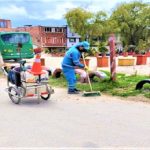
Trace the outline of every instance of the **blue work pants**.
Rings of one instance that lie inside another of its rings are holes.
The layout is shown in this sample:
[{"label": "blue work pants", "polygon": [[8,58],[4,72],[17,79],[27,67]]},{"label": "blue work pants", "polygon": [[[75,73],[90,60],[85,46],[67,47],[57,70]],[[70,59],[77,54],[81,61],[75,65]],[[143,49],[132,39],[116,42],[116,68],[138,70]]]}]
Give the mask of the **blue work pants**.
[{"label": "blue work pants", "polygon": [[68,90],[72,90],[75,89],[76,85],[76,79],[75,72],[74,68],[64,67],[63,66],[62,70],[67,81],[68,85]]}]

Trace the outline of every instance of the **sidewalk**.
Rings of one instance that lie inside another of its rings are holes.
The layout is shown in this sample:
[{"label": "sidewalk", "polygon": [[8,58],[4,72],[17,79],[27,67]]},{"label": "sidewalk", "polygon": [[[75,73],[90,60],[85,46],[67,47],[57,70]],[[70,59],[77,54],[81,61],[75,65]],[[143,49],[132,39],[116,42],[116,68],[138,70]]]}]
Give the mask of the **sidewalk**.
[{"label": "sidewalk", "polygon": [[[126,66],[118,66],[118,57],[116,57],[116,72],[119,73],[124,73],[128,75],[134,74],[143,75],[150,75],[150,57],[148,58],[147,59],[147,65],[142,65]],[[45,58],[45,63],[47,67],[59,67],[57,68],[61,67],[61,62],[63,58],[64,57],[52,57],[48,55],[44,54],[43,56],[42,54],[42,58]],[[110,71],[110,67],[105,67],[97,68],[97,62],[96,57],[87,57],[90,58],[89,66],[90,70],[97,70],[95,69]]]},{"label": "sidewalk", "polygon": [[[142,65],[126,66],[119,66],[117,65],[118,63],[118,57],[116,57],[116,71],[118,73],[123,73],[129,75],[133,74],[144,75],[148,75],[149,77],[150,73],[150,56],[147,61],[147,65]],[[45,54],[42,54],[42,57],[40,57],[45,59],[45,63],[46,67],[51,68],[61,68],[61,64],[63,57],[53,57],[49,55]],[[96,57],[89,57],[90,59],[89,66],[90,70],[97,70],[95,69],[110,71],[110,67],[103,67],[97,68],[97,62]],[[32,59],[27,59],[28,64],[32,65],[34,60],[34,58]]]},{"label": "sidewalk", "polygon": [[[122,73],[130,75],[132,74],[145,75],[150,75],[150,56],[147,61],[147,65],[142,65],[126,66],[118,66],[118,57],[116,57],[116,72],[118,73]],[[96,68],[97,64],[96,57],[89,57],[90,59],[90,64],[89,66],[91,70],[93,69],[94,71],[97,67]],[[97,69],[103,70],[110,71],[110,66],[108,67],[100,67]]]}]

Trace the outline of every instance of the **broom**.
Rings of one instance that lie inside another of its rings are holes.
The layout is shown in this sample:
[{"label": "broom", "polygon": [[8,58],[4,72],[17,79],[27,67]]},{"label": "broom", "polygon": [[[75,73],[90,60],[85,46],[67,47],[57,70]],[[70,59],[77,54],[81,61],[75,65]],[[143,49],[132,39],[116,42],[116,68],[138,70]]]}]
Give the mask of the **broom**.
[{"label": "broom", "polygon": [[[90,91],[89,92],[85,91],[83,92],[83,96],[87,97],[88,96],[100,96],[100,94],[101,96],[100,91],[93,91],[91,83],[88,72],[88,70],[86,70],[87,75],[88,83],[90,87]],[[84,55],[84,53],[82,53],[83,62],[86,67],[86,65]]]}]

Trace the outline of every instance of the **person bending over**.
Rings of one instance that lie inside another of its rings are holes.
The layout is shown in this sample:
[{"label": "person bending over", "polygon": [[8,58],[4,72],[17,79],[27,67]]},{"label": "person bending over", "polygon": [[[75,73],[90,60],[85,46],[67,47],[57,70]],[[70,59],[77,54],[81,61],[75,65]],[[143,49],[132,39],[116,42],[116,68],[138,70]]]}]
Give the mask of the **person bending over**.
[{"label": "person bending over", "polygon": [[75,69],[78,68],[83,68],[87,69],[85,65],[80,63],[80,59],[82,52],[88,52],[90,44],[86,41],[82,41],[84,42],[79,42],[78,44],[73,46],[66,52],[62,62],[62,70],[65,77],[67,81],[68,85],[68,94],[78,94],[80,90],[76,89],[76,80]]}]

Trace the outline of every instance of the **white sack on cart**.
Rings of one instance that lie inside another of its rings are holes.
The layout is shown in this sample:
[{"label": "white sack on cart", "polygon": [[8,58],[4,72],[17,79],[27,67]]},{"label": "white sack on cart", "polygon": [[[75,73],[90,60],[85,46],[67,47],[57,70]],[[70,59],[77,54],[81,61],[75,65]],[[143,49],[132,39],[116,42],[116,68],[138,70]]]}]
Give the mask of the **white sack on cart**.
[{"label": "white sack on cart", "polygon": [[[34,83],[38,81],[39,77],[40,76],[36,76],[27,71],[23,72],[21,72],[21,80],[25,81],[26,82]],[[47,81],[49,79],[48,72],[44,70],[41,70],[46,73],[42,74],[41,75],[41,81]]]}]

